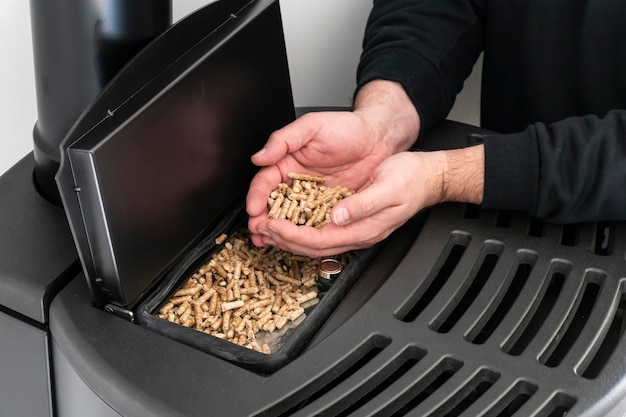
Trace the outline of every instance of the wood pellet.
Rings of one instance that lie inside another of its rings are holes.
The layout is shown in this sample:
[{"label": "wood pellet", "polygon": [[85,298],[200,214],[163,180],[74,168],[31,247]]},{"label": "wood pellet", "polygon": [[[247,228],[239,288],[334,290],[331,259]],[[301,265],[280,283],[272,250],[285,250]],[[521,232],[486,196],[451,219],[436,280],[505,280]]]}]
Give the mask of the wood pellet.
[{"label": "wood pellet", "polygon": [[297,225],[303,225],[319,228],[330,222],[330,211],[338,201],[355,193],[344,186],[327,187],[321,184],[325,181],[323,177],[299,173],[289,173],[288,176],[293,182],[291,186],[281,182],[268,198],[267,205],[269,212],[267,216],[271,219],[277,218],[286,219]]},{"label": "wood pellet", "polygon": [[[158,312],[158,317],[263,353],[271,353],[270,345],[257,343],[258,332],[272,332],[281,330],[290,322],[295,322],[305,316],[305,308],[319,301],[316,284],[319,265],[319,260],[287,252],[271,247],[255,247],[251,242],[249,232],[242,228],[229,237],[222,235],[215,240],[220,247],[163,305]],[[345,254],[338,259],[345,265],[349,260],[349,254]]]}]

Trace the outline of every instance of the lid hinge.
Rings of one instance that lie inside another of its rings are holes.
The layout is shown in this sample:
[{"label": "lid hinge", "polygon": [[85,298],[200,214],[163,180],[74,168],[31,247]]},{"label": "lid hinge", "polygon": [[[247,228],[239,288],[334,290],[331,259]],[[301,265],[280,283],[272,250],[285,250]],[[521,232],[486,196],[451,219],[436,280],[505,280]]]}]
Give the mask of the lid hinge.
[{"label": "lid hinge", "polygon": [[130,310],[111,304],[108,304],[104,306],[105,311],[107,311],[115,315],[133,323],[134,323],[134,313]]}]

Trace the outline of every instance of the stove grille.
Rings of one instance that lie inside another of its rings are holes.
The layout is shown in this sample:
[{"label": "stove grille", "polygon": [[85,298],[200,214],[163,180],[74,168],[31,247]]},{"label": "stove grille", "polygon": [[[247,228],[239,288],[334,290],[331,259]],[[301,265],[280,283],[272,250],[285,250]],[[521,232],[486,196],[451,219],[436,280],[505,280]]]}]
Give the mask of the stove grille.
[{"label": "stove grille", "polygon": [[[295,387],[280,400],[256,415],[289,416],[337,416],[360,415],[442,417],[527,417],[592,416],[617,415],[610,398],[623,387],[626,373],[625,349],[623,341],[626,275],[626,233],[624,224],[603,223],[560,226],[544,223],[517,213],[478,210],[475,206],[445,205],[432,210],[414,243],[398,266],[372,296],[340,326],[294,361],[313,359],[319,368],[315,377]],[[368,277],[364,275],[357,285],[364,285]]]}]

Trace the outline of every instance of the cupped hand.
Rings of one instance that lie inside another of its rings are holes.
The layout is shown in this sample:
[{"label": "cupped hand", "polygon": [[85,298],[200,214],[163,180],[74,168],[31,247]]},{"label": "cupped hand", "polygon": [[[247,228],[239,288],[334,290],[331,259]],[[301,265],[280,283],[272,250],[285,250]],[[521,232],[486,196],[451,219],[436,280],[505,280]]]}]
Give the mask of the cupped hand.
[{"label": "cupped hand", "polygon": [[306,114],[287,126],[273,133],[262,150],[252,157],[253,163],[262,167],[252,180],[246,200],[247,210],[250,217],[249,228],[253,235],[261,232],[257,225],[262,221],[267,220],[267,199],[272,190],[281,182],[289,182],[287,173],[296,172],[321,176],[325,178],[325,184],[330,186],[341,185],[353,190],[362,187],[369,178],[374,168],[393,152],[386,145],[375,125],[370,121],[357,113],[345,111],[346,112],[322,112]]},{"label": "cupped hand", "polygon": [[340,201],[331,212],[332,223],[318,229],[311,227],[297,226],[284,219],[260,220],[256,226],[260,233],[254,237],[256,245],[270,244],[291,252],[314,257],[328,256],[352,250],[367,248],[383,240],[418,212],[424,208],[441,201],[443,182],[442,174],[444,162],[441,153],[402,152],[391,156],[374,169],[357,193]]}]

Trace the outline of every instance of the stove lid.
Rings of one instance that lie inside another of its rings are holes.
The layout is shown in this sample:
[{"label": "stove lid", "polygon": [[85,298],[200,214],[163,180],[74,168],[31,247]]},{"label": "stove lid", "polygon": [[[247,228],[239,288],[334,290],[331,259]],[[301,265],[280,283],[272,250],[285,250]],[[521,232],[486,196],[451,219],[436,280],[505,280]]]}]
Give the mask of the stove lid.
[{"label": "stove lid", "polygon": [[166,271],[182,255],[238,201],[242,201],[255,169],[249,157],[261,148],[272,131],[292,121],[295,116],[279,4],[270,0],[213,2],[174,25],[149,45],[125,66],[75,124],[61,146],[62,161],[56,180],[94,303],[130,308]]}]

